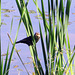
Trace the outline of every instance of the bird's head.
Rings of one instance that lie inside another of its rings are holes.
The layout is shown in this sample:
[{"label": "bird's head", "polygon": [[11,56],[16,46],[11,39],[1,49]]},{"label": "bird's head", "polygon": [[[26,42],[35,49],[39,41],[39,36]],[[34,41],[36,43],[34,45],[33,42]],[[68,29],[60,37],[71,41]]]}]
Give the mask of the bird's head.
[{"label": "bird's head", "polygon": [[34,36],[36,43],[37,43],[40,38],[40,34],[39,33],[35,33]]}]

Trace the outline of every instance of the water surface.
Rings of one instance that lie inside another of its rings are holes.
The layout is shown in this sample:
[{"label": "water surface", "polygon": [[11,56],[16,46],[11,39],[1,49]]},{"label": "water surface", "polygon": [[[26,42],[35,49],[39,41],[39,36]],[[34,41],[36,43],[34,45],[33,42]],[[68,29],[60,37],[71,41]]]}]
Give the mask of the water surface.
[{"label": "water surface", "polygon": [[[9,54],[10,54],[12,47],[12,45],[7,35],[7,32],[10,33],[10,30],[12,18],[13,18],[13,25],[11,35],[10,35],[14,43],[16,33],[19,23],[20,16],[15,0],[8,0],[10,1],[6,0],[2,0],[1,3],[1,9],[9,9],[14,10],[11,12],[5,12],[2,10],[0,11],[2,12],[1,17],[2,22],[6,24],[4,24],[2,25],[1,30],[1,46],[2,54],[6,53],[8,44],[8,42],[10,46],[9,49]],[[75,39],[74,41],[75,35],[75,14],[72,13],[75,13],[75,0],[72,0],[71,8],[70,13],[70,20],[69,18],[70,25],[68,27],[69,36],[71,48],[72,49],[75,44]],[[27,74],[17,55],[15,51],[14,50],[13,59],[12,57],[13,61],[11,62],[11,66],[10,70],[9,75],[14,75],[12,74],[17,75],[18,75],[18,71],[16,70],[20,69],[23,71],[20,71],[20,75],[25,75]],[[32,62],[32,59],[30,58],[31,56],[29,48],[26,44],[20,44],[16,45],[16,48],[19,50],[21,50],[19,53],[24,63],[28,63]],[[35,14],[30,14],[31,19],[34,31],[34,33],[37,32],[39,32],[39,24],[38,19],[35,18],[36,15],[37,17],[37,13],[33,13]],[[26,37],[26,33],[25,28],[22,22],[21,24],[17,40],[18,40],[22,39]],[[42,58],[42,51],[41,44],[41,40],[39,40],[39,42],[35,45],[37,45],[38,55],[41,61],[41,63],[43,63]],[[30,0],[28,6],[28,10],[32,10],[36,11],[36,8],[33,2]],[[26,64],[26,67],[31,74],[34,70],[33,69],[33,65],[31,64]],[[40,20],[42,28],[42,32],[44,32],[43,25],[43,24],[42,20]],[[40,0],[39,1],[39,6],[41,9],[41,5]],[[47,6],[45,6],[45,11],[47,11]],[[13,67],[16,65],[18,65],[18,67],[16,68]],[[5,15],[8,15],[8,17],[5,17]],[[3,58],[5,61],[5,56]],[[46,4],[48,3],[46,2],[45,2]],[[44,34],[43,37],[45,37]]]}]

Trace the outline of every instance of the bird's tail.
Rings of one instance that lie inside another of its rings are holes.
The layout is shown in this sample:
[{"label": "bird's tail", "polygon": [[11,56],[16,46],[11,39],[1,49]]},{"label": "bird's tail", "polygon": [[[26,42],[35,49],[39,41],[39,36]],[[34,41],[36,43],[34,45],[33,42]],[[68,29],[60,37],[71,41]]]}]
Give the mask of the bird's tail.
[{"label": "bird's tail", "polygon": [[26,43],[28,41],[26,39],[22,39],[22,40],[16,42],[16,44],[21,43]]},{"label": "bird's tail", "polygon": [[16,44],[21,43],[20,41],[17,41]]}]

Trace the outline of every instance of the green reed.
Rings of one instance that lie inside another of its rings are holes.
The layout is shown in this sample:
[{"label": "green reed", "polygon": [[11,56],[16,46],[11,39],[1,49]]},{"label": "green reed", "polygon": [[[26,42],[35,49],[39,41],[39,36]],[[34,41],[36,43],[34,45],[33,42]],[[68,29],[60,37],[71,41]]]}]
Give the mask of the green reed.
[{"label": "green reed", "polygon": [[2,72],[1,69],[1,0],[0,1],[0,74]]},{"label": "green reed", "polygon": [[[49,21],[47,21],[45,15],[45,11],[44,7],[45,5],[43,1],[44,0],[41,0],[41,9],[42,9],[41,11],[38,5],[38,0],[33,0],[33,1],[35,5],[37,10],[38,18],[39,18],[39,12],[43,20],[44,31],[43,33],[41,28],[40,19],[37,20],[39,20],[39,27],[41,39],[41,43],[43,58],[42,60],[44,60],[44,64],[43,66],[45,66],[45,72],[44,70],[40,61],[38,57],[37,49],[36,46],[35,41],[33,35],[34,37],[33,27],[29,14],[27,7],[29,0],[26,1],[28,2],[26,2],[23,0],[16,0],[17,6],[19,10],[21,17],[17,31],[14,44],[13,45],[9,59],[8,64],[7,63],[9,47],[9,45],[8,45],[6,58],[4,66],[4,69],[3,66],[3,60],[2,58],[1,67],[1,75],[8,75],[9,73],[9,71],[11,60],[13,53],[15,45],[15,43],[17,39],[19,28],[20,28],[21,20],[23,21],[27,35],[28,36],[30,36],[30,34],[33,38],[33,46],[28,47],[30,48],[30,50],[33,62],[34,67],[35,75],[58,75],[62,74],[61,75],[65,74],[68,75],[66,74],[70,75],[68,74],[74,75],[73,65],[72,62],[74,61],[75,51],[74,53],[75,50],[75,46],[72,51],[71,49],[70,46],[68,31],[67,28],[68,27],[69,15],[70,10],[71,0],[66,0],[68,1],[63,0],[59,0],[59,3],[58,0],[47,0],[48,4],[48,17]],[[23,66],[25,67],[21,59],[19,54],[17,52],[17,54],[19,58],[22,63]],[[66,52],[67,58],[66,60],[64,56],[64,51]],[[11,35],[12,25],[13,21],[12,23],[11,21],[11,28],[10,33]],[[45,41],[44,40],[42,32],[43,34],[44,32],[45,36]],[[26,70],[26,68],[24,69],[28,72],[26,73],[29,75],[28,70]],[[66,2],[66,7],[64,3]],[[46,47],[45,49],[45,44],[46,42]],[[73,53],[72,53],[70,52],[74,52]],[[1,54],[0,56],[1,58]]]},{"label": "green reed", "polygon": [[[42,12],[39,8],[38,5],[37,0],[35,1],[33,0],[36,6],[38,12],[37,13],[39,12],[41,14],[43,21],[45,34],[46,48],[45,50],[45,48],[43,39],[42,34],[40,23],[40,20],[39,23],[41,38],[41,42],[43,54],[44,61],[45,65],[45,68],[46,72],[44,72],[48,75],[53,74],[51,75],[55,74],[53,75],[57,74],[58,75],[62,74],[63,75],[63,73],[69,74],[69,70],[72,75],[73,75],[72,60],[73,62],[75,53],[72,53],[70,52],[75,50],[75,48],[72,50],[71,51],[70,45],[68,32],[67,27],[68,27],[69,15],[70,10],[71,0],[67,0],[66,5],[65,7],[65,3],[64,5],[65,1],[66,0],[60,0],[58,3],[58,0],[54,1],[55,0],[48,0],[48,15],[49,21],[47,22],[45,15],[45,11],[44,7],[45,3],[44,5],[43,0],[41,0],[41,4]],[[67,55],[67,62],[64,63],[66,64],[62,63],[66,60],[64,56],[63,57],[64,51],[63,53],[64,49],[64,45],[65,46]],[[66,65],[70,64],[69,65],[69,66]],[[66,37],[67,35],[67,39]],[[46,54],[47,52],[47,56]]]},{"label": "green reed", "polygon": [[[70,52],[75,50],[75,47],[72,51],[70,48],[70,45],[68,32],[67,28],[68,26],[69,14],[70,10],[71,0],[67,0],[66,5],[65,7],[65,3],[64,5],[65,1],[61,0],[58,2],[58,0],[54,1],[55,0],[48,0],[48,15],[49,21],[46,20],[45,13],[44,5],[46,5],[43,2],[43,0],[41,0],[41,5],[42,11],[39,9],[37,0],[33,0],[34,3],[37,9],[37,13],[40,14],[38,13],[40,13],[43,20],[44,29],[46,45],[46,49],[45,46],[45,42],[44,42],[41,28],[40,19],[39,20],[39,26],[41,38],[41,42],[43,57],[45,69],[45,73],[42,67],[42,65],[40,61],[39,60],[36,47],[35,43],[34,38],[33,39],[34,45],[32,46],[30,46],[30,50],[33,61],[35,73],[37,75],[42,75],[47,74],[45,75],[56,74],[65,74],[63,73],[69,74],[69,70],[71,74],[73,74],[72,63],[72,62],[74,58],[75,53],[71,54],[72,53]],[[23,15],[22,19],[25,26],[26,31],[27,35],[28,36],[32,35],[32,38],[33,36],[33,29],[30,17],[28,12],[27,5],[29,0],[25,3],[24,0],[16,0],[16,1],[21,17],[23,13]],[[65,46],[67,54],[67,62],[64,60],[66,60],[64,56],[63,57],[64,51],[63,53],[64,49],[64,45]],[[39,19],[39,15],[38,14],[38,16]],[[69,65],[69,66],[66,65],[70,64]],[[67,35],[67,39],[66,37]],[[63,63],[64,62],[66,63]]]}]

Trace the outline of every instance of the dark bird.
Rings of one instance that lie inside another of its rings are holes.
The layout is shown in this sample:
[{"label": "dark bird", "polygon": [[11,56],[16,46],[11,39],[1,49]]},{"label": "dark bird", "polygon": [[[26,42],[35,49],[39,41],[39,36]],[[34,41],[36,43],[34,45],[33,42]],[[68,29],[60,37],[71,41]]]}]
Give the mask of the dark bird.
[{"label": "dark bird", "polygon": [[[32,36],[30,36],[28,37],[16,42],[16,44],[19,43],[23,43],[29,45],[27,46],[33,45],[32,38]],[[40,34],[39,33],[35,33],[34,36],[35,42],[37,43],[40,38]]]}]

